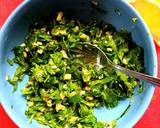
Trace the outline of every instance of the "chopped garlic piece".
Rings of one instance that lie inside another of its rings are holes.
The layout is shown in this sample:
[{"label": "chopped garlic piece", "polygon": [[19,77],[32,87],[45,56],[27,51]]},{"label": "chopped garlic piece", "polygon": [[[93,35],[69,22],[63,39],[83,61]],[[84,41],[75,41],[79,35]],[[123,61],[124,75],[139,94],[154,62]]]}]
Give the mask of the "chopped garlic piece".
[{"label": "chopped garlic piece", "polygon": [[60,104],[56,104],[56,109],[55,107],[56,111],[57,112],[61,110],[64,110],[65,108],[65,106],[59,103]]},{"label": "chopped garlic piece", "polygon": [[91,101],[93,100],[93,97],[89,96],[88,97],[87,95],[86,100]]},{"label": "chopped garlic piece", "polygon": [[65,97],[65,94],[62,92],[60,93],[60,97],[63,101]]},{"label": "chopped garlic piece", "polygon": [[83,41],[89,41],[89,36],[83,33],[84,34],[80,35],[80,39]]},{"label": "chopped garlic piece", "polygon": [[80,92],[80,95],[84,95],[85,93],[84,89],[83,91]]},{"label": "chopped garlic piece", "polygon": [[36,51],[40,54],[44,53],[43,52],[43,51],[44,50],[40,49]]},{"label": "chopped garlic piece", "polygon": [[25,43],[23,43],[19,46],[24,47],[26,46]]},{"label": "chopped garlic piece", "polygon": [[65,50],[61,50],[61,51],[63,58],[68,58],[68,56]]},{"label": "chopped garlic piece", "polygon": [[63,12],[58,12],[58,14],[56,20],[57,21],[61,21],[63,16]]},{"label": "chopped garlic piece", "polygon": [[64,76],[64,80],[71,80],[71,74],[65,74]]}]

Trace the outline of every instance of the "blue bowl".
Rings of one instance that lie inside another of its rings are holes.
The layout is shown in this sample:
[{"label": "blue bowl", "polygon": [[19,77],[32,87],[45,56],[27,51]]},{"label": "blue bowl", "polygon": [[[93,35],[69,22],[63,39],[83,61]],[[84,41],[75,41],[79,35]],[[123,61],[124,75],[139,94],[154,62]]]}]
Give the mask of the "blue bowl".
[{"label": "blue bowl", "polygon": [[[12,77],[17,65],[12,67],[7,64],[6,60],[13,57],[13,53],[10,51],[13,47],[21,43],[28,32],[29,26],[39,19],[60,10],[64,12],[69,15],[72,15],[85,22],[85,21],[97,19],[111,24],[116,27],[117,30],[124,28],[128,30],[131,34],[133,39],[138,45],[143,47],[144,50],[145,72],[156,77],[157,73],[157,64],[156,53],[153,41],[151,36],[144,22],[140,16],[128,3],[123,0],[99,0],[99,5],[106,13],[96,11],[90,16],[92,9],[90,5],[90,0],[45,0],[26,0],[13,12],[5,23],[1,30],[0,35],[0,100],[4,108],[9,115],[18,126],[22,128],[39,128],[42,126],[35,121],[30,124],[24,113],[27,108],[25,100],[20,91],[24,86],[28,79],[26,75],[25,78],[20,84],[18,91],[12,94],[13,87],[4,79],[9,73]],[[145,90],[140,94],[136,93],[133,97],[133,102],[131,103],[131,107],[128,113],[125,114],[118,122],[118,128],[131,128],[140,118],[143,114],[147,108],[154,92],[154,87],[149,83],[145,83]],[[103,107],[95,110],[95,114],[98,119],[102,119],[105,121],[109,121],[116,118],[120,116],[127,107],[129,103],[129,99],[121,101],[119,105],[111,110],[107,110]],[[133,22],[133,17],[137,17],[137,22]]]}]

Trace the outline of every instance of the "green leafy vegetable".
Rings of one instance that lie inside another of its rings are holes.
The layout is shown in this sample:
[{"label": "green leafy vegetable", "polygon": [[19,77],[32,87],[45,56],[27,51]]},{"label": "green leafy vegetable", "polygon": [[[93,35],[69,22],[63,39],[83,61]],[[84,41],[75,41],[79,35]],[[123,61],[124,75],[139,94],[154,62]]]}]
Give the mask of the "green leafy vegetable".
[{"label": "green leafy vegetable", "polygon": [[136,17],[132,17],[132,20],[135,24],[138,20]]},{"label": "green leafy vegetable", "polygon": [[[96,107],[106,106],[107,108],[111,108],[117,106],[120,100],[124,98],[130,98],[134,93],[134,87],[139,86],[139,92],[142,92],[144,86],[138,84],[137,80],[122,73],[114,70],[108,70],[108,68],[97,69],[91,64],[86,64],[83,59],[72,52],[80,40],[82,42],[89,41],[98,46],[103,50],[112,61],[125,67],[141,72],[144,70],[143,65],[143,50],[135,44],[133,42],[129,33],[124,30],[117,32],[114,27],[108,24],[102,24],[95,21],[87,24],[83,24],[74,19],[70,20],[64,19],[63,12],[59,12],[56,19],[48,22],[44,21],[33,25],[28,35],[23,43],[13,49],[15,56],[12,61],[8,59],[8,64],[13,65],[13,61],[19,65],[13,77],[8,76],[7,79],[14,87],[14,92],[18,87],[18,82],[22,80],[25,74],[29,76],[29,79],[25,86],[21,91],[23,95],[25,95],[28,107],[25,113],[31,122],[33,119],[42,124],[55,128],[107,128],[116,127],[116,120],[108,123],[97,120],[93,113],[93,109]],[[118,10],[114,11],[119,14]]]},{"label": "green leafy vegetable", "polygon": [[12,67],[14,63],[13,60],[9,59],[7,59],[7,61]]}]

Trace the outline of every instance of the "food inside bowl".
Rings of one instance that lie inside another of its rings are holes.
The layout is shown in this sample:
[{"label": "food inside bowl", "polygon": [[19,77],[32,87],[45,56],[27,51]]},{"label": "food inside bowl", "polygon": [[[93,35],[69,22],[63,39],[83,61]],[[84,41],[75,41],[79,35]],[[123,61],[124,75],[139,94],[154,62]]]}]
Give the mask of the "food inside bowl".
[{"label": "food inside bowl", "polygon": [[116,123],[107,123],[102,121],[98,121],[93,112],[94,108],[98,108],[105,105],[108,108],[112,108],[118,105],[119,101],[125,98],[131,98],[134,93],[134,88],[138,85],[140,92],[144,85],[138,83],[136,79],[114,70],[109,70],[106,68],[97,69],[93,64],[86,64],[82,58],[72,52],[79,42],[90,42],[101,48],[114,63],[119,64],[127,68],[141,72],[144,70],[143,63],[143,49],[135,44],[132,40],[130,35],[126,30],[116,31],[112,25],[101,23],[94,21],[90,22],[87,24],[83,24],[78,20],[73,18],[71,19],[65,19],[63,12],[59,12],[55,20],[43,20],[34,24],[31,28],[26,38],[22,44],[13,49],[15,56],[12,60],[8,58],[8,62],[12,65],[15,63],[19,65],[15,72],[13,79],[9,75],[7,79],[13,86],[15,92],[18,86],[18,82],[22,80],[25,74],[29,76],[29,79],[25,86],[21,91],[26,99],[28,107],[25,114],[31,120],[33,119],[37,121],[41,124],[49,126],[53,128],[68,128],[72,127],[85,128],[101,128],[110,126],[115,127]]}]

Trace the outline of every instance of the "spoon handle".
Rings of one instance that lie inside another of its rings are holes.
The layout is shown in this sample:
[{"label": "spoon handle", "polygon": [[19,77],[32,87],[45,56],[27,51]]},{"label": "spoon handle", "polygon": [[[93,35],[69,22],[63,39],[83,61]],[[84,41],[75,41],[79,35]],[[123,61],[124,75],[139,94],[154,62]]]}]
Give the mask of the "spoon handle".
[{"label": "spoon handle", "polygon": [[128,75],[136,78],[142,80],[144,80],[158,86],[160,86],[160,78],[158,78],[142,73],[138,72],[128,69],[125,68],[118,65],[113,65],[113,67],[114,69],[122,72]]}]

